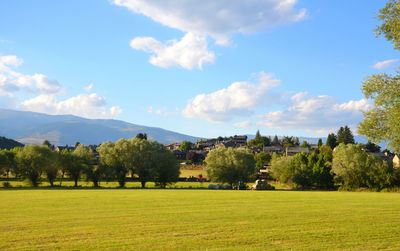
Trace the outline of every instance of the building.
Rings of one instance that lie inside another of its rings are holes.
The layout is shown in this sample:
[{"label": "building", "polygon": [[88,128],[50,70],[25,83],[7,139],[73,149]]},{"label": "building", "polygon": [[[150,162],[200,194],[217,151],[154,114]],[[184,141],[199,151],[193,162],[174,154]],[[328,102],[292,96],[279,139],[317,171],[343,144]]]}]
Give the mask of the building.
[{"label": "building", "polygon": [[283,153],[285,149],[280,145],[275,145],[271,146],[264,146],[262,150],[264,152],[266,152],[272,155],[274,153],[278,154],[282,154]]},{"label": "building", "polygon": [[232,139],[233,142],[237,145],[246,145],[247,143],[247,136],[245,135],[235,135]]},{"label": "building", "polygon": [[303,153],[303,152],[307,153],[311,153],[311,150],[309,148],[303,147],[287,147],[286,150],[286,156],[293,156],[299,153]]}]

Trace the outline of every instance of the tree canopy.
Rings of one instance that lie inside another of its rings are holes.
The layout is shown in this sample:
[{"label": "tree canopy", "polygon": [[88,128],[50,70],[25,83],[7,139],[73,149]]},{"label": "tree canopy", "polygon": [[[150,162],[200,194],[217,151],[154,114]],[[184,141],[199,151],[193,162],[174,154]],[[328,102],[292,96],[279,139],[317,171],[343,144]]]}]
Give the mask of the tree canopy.
[{"label": "tree canopy", "polygon": [[342,143],[347,144],[354,144],[355,142],[353,134],[348,126],[347,125],[344,127],[340,127],[340,128],[337,133],[337,140],[338,144]]},{"label": "tree canopy", "polygon": [[[362,86],[362,91],[366,98],[373,100],[373,107],[364,113],[364,120],[358,126],[359,133],[368,137],[368,139],[378,144],[384,141],[388,142],[387,146],[392,149],[395,153],[400,153],[400,123],[398,123],[400,115],[400,76],[398,71],[396,75],[391,75],[384,73],[367,76]],[[400,49],[400,1],[390,0],[383,9],[379,10],[378,19],[383,23],[374,30],[378,36],[383,35],[387,40],[393,43],[395,49]]]},{"label": "tree canopy", "polygon": [[256,171],[255,166],[255,161],[253,155],[247,150],[243,149],[227,148],[222,147],[210,151],[205,160],[208,167],[207,172],[209,177],[214,181],[218,182],[227,183],[232,186],[240,181],[245,182],[249,181],[255,174]]}]

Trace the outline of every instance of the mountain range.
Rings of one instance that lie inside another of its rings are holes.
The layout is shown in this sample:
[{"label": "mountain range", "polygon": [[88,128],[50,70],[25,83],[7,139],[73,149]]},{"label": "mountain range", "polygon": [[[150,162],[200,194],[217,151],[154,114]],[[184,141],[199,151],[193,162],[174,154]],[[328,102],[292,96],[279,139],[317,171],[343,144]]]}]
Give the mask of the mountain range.
[{"label": "mountain range", "polygon": [[[19,111],[0,108],[0,136],[14,139],[25,144],[41,144],[44,140],[48,140],[55,145],[73,145],[77,142],[87,145],[92,144],[98,144],[108,141],[116,141],[121,138],[130,138],[134,137],[139,133],[146,133],[150,139],[153,139],[165,144],[176,142],[180,142],[185,140],[194,142],[202,138],[183,134],[159,128],[133,124],[119,120],[109,119],[89,119],[71,115],[50,115],[41,113],[25,111]],[[319,138],[307,137],[299,137],[301,143],[304,139],[309,143],[316,144]],[[366,137],[356,135],[354,140],[359,143],[367,143]],[[249,140],[256,136],[254,135],[247,135]],[[326,143],[326,137],[322,137],[323,142]],[[380,146],[384,147],[384,144]]]},{"label": "mountain range", "polygon": [[130,138],[134,137],[139,133],[146,133],[150,139],[156,140],[162,143],[180,142],[185,140],[194,142],[200,138],[178,133],[160,128],[143,126],[130,123],[119,120],[109,119],[88,119],[71,115],[49,115],[40,113],[25,111],[18,111],[6,109],[0,109],[0,136],[15,139],[20,142],[26,144],[42,144],[44,140],[48,140],[55,145],[73,145],[77,142],[87,145],[92,144],[98,144],[108,141],[116,141],[121,138]]}]

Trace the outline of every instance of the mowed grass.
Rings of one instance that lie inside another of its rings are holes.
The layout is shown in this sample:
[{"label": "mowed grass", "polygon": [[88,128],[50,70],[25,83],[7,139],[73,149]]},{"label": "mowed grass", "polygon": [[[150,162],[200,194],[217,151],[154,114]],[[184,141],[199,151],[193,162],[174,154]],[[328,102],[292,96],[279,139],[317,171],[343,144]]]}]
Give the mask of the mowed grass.
[{"label": "mowed grass", "polygon": [[400,250],[400,193],[311,192],[297,191],[242,191],[149,189],[145,190],[133,189],[81,189],[77,190],[59,189],[0,189],[0,250],[32,249],[49,250],[55,249],[68,250],[256,250],[372,250],[380,249]]}]

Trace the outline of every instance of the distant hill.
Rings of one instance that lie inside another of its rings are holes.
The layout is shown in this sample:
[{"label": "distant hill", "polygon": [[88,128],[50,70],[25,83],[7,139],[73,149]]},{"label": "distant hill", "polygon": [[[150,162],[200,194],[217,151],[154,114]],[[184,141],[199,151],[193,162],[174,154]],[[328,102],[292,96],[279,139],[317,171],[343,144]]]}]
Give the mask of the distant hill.
[{"label": "distant hill", "polygon": [[5,137],[1,137],[0,135],[0,149],[11,149],[15,147],[22,146],[20,147],[25,146],[19,142],[15,141],[16,140],[9,139]]},{"label": "distant hill", "polygon": [[49,115],[35,112],[19,111],[4,109],[0,109],[0,135],[10,138],[13,138],[22,143],[29,144],[33,143],[38,144],[42,144],[44,140],[48,140],[55,145],[73,145],[78,141],[83,144],[98,144],[108,141],[116,141],[121,138],[130,138],[134,137],[139,133],[147,133],[149,139],[153,139],[163,143],[181,142],[185,140],[195,142],[199,138],[170,131],[154,127],[150,127],[128,123],[120,120],[106,119],[88,119],[71,115]]}]

